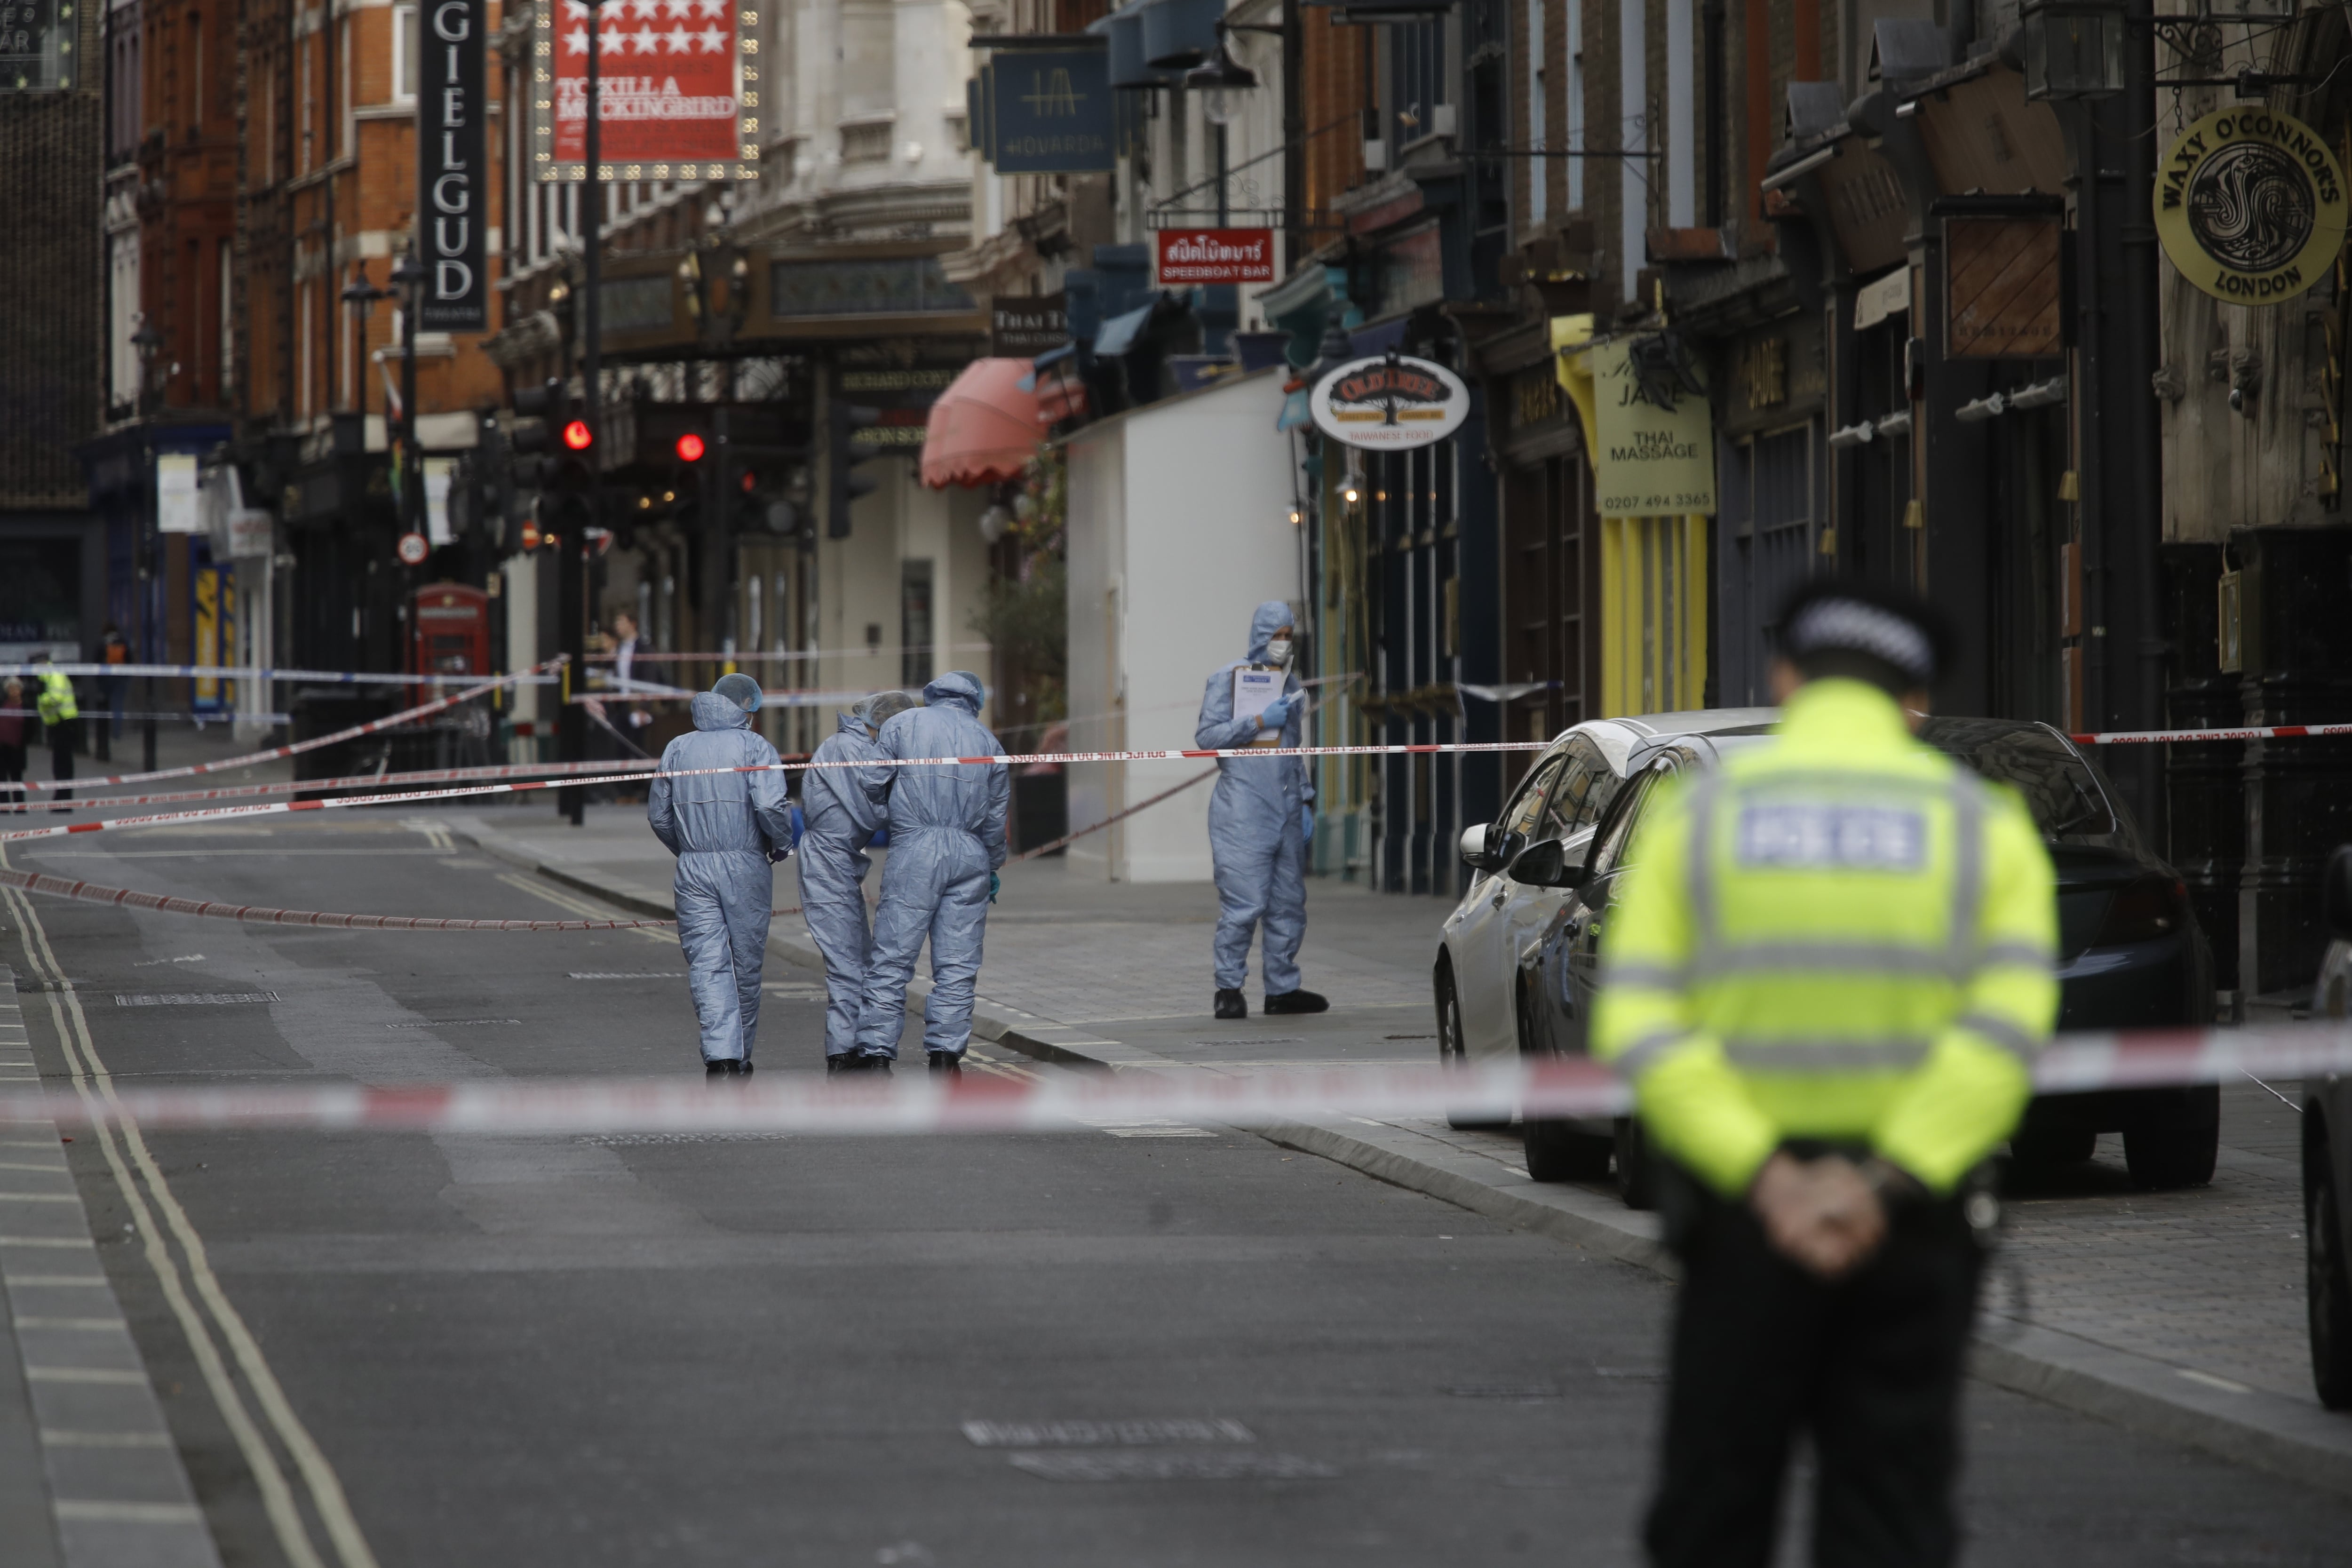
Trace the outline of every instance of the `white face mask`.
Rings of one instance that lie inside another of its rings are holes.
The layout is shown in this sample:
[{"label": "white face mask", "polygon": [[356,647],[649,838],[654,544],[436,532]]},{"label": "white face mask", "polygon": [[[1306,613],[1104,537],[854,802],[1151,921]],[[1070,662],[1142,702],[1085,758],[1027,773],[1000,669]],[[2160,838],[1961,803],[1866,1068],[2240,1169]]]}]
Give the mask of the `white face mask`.
[{"label": "white face mask", "polygon": [[1293,645],[1291,639],[1285,637],[1278,637],[1269,641],[1266,647],[1266,662],[1276,667],[1286,667],[1292,656]]}]

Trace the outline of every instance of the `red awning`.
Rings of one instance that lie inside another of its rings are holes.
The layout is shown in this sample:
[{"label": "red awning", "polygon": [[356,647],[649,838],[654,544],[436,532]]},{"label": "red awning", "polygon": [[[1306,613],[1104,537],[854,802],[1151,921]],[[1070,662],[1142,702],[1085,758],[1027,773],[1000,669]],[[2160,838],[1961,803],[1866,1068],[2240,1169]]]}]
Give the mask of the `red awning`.
[{"label": "red awning", "polygon": [[1032,374],[1031,362],[1021,358],[983,358],[970,363],[931,407],[921,459],[922,482],[934,489],[954,485],[972,487],[1018,479],[1033,457],[1045,427],[1039,422],[1037,395],[1019,385]]}]

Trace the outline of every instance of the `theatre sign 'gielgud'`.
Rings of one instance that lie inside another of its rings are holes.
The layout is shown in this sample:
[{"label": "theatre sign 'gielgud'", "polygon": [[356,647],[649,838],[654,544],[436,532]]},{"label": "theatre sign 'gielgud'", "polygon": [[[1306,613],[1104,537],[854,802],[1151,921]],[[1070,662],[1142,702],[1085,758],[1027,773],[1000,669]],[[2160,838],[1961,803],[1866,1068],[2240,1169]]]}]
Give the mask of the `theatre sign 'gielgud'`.
[{"label": "theatre sign 'gielgud'", "polygon": [[2317,132],[2297,119],[2256,105],[2221,110],[2196,121],[2177,139],[2159,170],[2153,198],[2157,228],[2167,255],[2184,278],[2201,290],[2234,304],[2269,304],[2300,294],[2326,275],[2343,241],[2348,214],[2343,171]]}]

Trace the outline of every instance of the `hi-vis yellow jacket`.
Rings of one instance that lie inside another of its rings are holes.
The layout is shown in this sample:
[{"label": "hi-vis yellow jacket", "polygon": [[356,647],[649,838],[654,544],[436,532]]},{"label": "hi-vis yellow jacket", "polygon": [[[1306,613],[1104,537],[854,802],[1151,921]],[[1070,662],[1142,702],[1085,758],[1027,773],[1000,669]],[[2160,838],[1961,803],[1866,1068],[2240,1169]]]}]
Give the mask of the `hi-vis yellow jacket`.
[{"label": "hi-vis yellow jacket", "polygon": [[70,679],[60,671],[49,670],[42,674],[40,689],[37,700],[37,710],[44,724],[52,726],[79,717],[78,705]]},{"label": "hi-vis yellow jacket", "polygon": [[1736,1197],[1784,1139],[1814,1138],[1864,1144],[1937,1193],[1948,1192],[2012,1130],[2030,1094],[2029,1067],[2055,1022],[2053,873],[2033,821],[2012,792],[1985,783],[1912,737],[1895,701],[1859,681],[1821,680],[1791,696],[1777,742],[1671,788],[1637,831],[1610,932],[1593,1026],[1593,1051],[1630,1078],[1650,1139],[1717,1191]]}]

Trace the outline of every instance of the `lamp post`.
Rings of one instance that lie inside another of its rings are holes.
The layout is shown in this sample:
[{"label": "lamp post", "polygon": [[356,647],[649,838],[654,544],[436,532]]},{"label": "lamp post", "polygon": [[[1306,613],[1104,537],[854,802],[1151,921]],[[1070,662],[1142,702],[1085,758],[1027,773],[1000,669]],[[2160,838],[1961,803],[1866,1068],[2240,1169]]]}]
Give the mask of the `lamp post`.
[{"label": "lamp post", "polygon": [[[150,503],[142,509],[137,540],[136,570],[140,591],[140,656],[142,663],[155,663],[154,637],[158,617],[153,612],[156,523],[152,512],[153,485],[146,486]],[[130,338],[142,366],[137,405],[142,419],[160,406],[161,395],[154,371],[165,342],[158,330],[142,317],[141,326]],[[144,675],[142,679],[142,768],[149,773],[157,769],[157,739],[153,677]],[[147,447],[149,467],[153,463],[152,440]]]},{"label": "lamp post", "polygon": [[395,265],[390,277],[401,300],[402,355],[400,462],[395,471],[399,483],[397,496],[401,521],[406,531],[424,532],[423,484],[421,463],[416,448],[416,326],[422,287],[428,276],[412,244]]},{"label": "lamp post", "polygon": [[344,304],[357,311],[359,340],[357,364],[358,411],[362,417],[362,443],[364,447],[364,422],[367,396],[365,376],[367,323],[376,302],[389,297],[389,291],[376,287],[368,277],[362,264],[353,281],[341,289],[340,296]]}]

